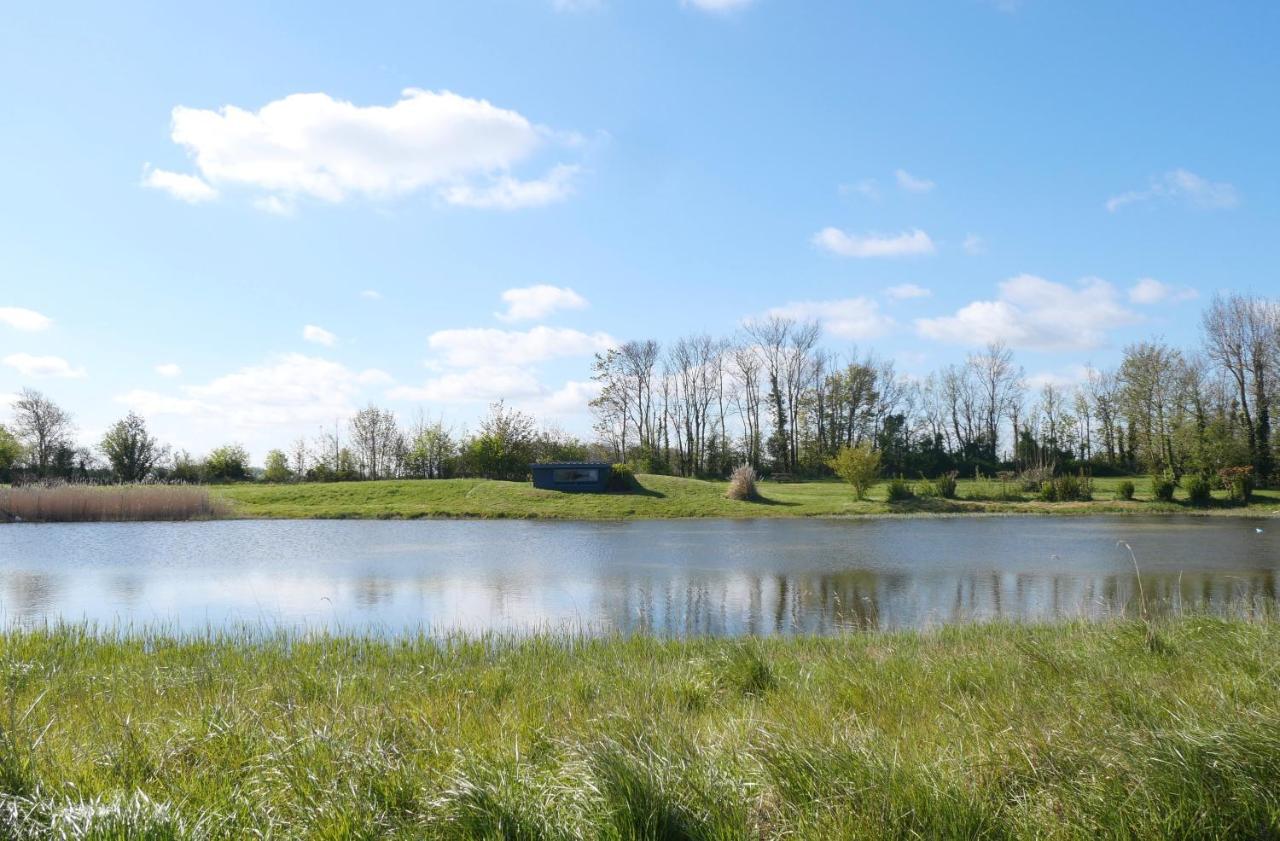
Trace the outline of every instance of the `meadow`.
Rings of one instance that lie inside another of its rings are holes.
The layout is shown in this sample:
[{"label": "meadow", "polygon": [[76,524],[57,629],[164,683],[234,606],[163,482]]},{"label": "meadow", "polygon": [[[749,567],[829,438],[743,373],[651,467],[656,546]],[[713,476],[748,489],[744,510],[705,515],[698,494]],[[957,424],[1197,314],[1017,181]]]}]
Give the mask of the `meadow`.
[{"label": "meadow", "polygon": [[1274,619],[1182,617],[1148,625],[1136,619],[1053,626],[969,625],[929,631],[780,639],[501,637],[384,640],[246,632],[173,637],[157,631],[116,634],[78,626],[9,631],[0,638],[0,834],[7,838],[487,838],[494,839],[985,838],[1277,838],[1280,832],[1280,626]]},{"label": "meadow", "polygon": [[1250,506],[1228,504],[1222,490],[1209,508],[1190,507],[1181,488],[1171,504],[1152,499],[1148,478],[1133,479],[1138,491],[1132,501],[1119,499],[1120,478],[1095,478],[1093,501],[1048,503],[994,480],[959,479],[957,499],[923,498],[889,503],[886,481],[873,486],[864,501],[855,500],[848,484],[832,481],[759,484],[761,498],[752,502],[727,499],[727,482],[641,474],[641,490],[631,493],[573,494],[535,489],[528,483],[476,479],[398,480],[320,484],[239,484],[214,488],[214,495],[228,502],[233,516],[281,518],[408,518],[431,517],[604,519],[707,517],[743,518],[907,514],[1001,514],[1192,513],[1269,515],[1280,509],[1280,491],[1257,491]]}]

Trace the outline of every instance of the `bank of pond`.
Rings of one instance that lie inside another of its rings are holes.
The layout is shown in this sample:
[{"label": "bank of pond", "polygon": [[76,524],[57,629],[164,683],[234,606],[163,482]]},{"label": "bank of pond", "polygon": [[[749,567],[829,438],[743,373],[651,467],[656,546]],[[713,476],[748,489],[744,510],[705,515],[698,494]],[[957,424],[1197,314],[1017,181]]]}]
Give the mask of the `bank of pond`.
[{"label": "bank of pond", "polygon": [[356,635],[102,633],[79,625],[10,631],[0,637],[6,715],[0,746],[0,835],[7,838],[520,838],[535,839],[962,838],[1270,838],[1280,833],[1280,629],[1273,619],[1229,620],[1189,614],[1178,618],[1041,625],[969,625],[919,632],[741,640],[499,635],[379,638]]},{"label": "bank of pond", "polygon": [[1280,514],[1280,491],[1256,490],[1248,503],[1230,500],[1225,489],[1210,490],[1207,497],[1192,500],[1186,488],[1170,487],[1171,497],[1162,500],[1151,479],[1099,478],[1090,480],[1087,494],[1052,502],[1011,482],[988,479],[960,479],[951,498],[925,493],[933,484],[891,480],[875,485],[859,500],[847,484],[831,481],[759,483],[759,494],[751,499],[729,499],[726,482],[644,474],[630,491],[585,494],[535,488],[531,483],[472,479],[408,480],[282,484],[250,483],[211,486],[165,485],[0,487],[0,522],[147,521],[231,518],[502,518],[609,519],[710,517],[761,518],[895,514],[1056,513],[1145,513]]}]

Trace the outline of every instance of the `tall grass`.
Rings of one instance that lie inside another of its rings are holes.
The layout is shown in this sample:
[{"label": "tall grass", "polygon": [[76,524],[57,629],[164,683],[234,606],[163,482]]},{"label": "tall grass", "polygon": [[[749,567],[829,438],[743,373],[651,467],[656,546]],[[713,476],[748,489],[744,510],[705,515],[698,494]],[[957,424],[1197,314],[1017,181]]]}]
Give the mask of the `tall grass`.
[{"label": "tall grass", "polygon": [[1159,622],[1160,647],[1151,647],[1146,623],[964,626],[923,633],[875,633],[832,638],[684,640],[561,637],[374,640],[347,636],[125,634],[66,627],[0,634],[0,838],[378,838],[649,839],[830,838],[1275,838],[1280,831],[1280,623],[1187,616]]},{"label": "tall grass", "polygon": [[224,500],[211,497],[206,488],[174,485],[136,485],[102,486],[62,484],[46,486],[35,485],[0,489],[0,522],[74,522],[188,520],[213,518],[226,515],[231,508]]}]

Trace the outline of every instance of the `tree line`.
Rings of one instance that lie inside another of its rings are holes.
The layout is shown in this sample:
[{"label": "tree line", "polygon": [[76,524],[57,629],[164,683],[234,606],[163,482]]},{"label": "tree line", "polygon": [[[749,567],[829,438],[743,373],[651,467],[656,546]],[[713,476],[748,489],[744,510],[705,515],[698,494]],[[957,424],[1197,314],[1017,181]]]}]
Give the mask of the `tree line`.
[{"label": "tree line", "polygon": [[130,412],[91,447],[76,444],[71,415],[39,392],[26,389],[15,400],[9,425],[0,425],[0,480],[62,478],[197,481],[332,481],[402,477],[431,479],[461,476],[522,480],[531,461],[604,460],[628,464],[638,471],[721,478],[743,464],[765,475],[827,476],[841,451],[859,447],[874,451],[885,475],[923,476],[999,471],[1147,473],[1173,478],[1248,469],[1258,483],[1276,482],[1277,444],[1270,424],[1280,398],[1280,300],[1235,294],[1215,298],[1203,313],[1198,346],[1179,349],[1158,338],[1129,344],[1114,369],[1089,369],[1077,385],[1032,387],[1009,347],[996,342],[922,378],[907,377],[873,353],[836,354],[820,346],[818,324],[778,317],[748,323],[736,337],[681,337],[665,347],[653,340],[631,340],[594,357],[591,370],[599,394],[591,403],[594,437],[586,441],[499,402],[471,433],[421,414],[403,424],[391,410],[370,405],[332,428],[268,453],[262,468],[252,468],[245,448],[231,442],[200,457],[165,447],[150,434],[143,418]]}]

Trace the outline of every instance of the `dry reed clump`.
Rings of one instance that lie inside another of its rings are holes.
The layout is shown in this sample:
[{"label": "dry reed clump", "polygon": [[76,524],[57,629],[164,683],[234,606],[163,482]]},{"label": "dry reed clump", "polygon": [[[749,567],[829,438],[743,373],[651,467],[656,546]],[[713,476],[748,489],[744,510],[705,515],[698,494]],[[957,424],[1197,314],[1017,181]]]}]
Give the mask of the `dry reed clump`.
[{"label": "dry reed clump", "polygon": [[100,522],[123,521],[171,521],[214,518],[223,516],[230,510],[224,502],[211,498],[207,488],[175,485],[136,485],[102,486],[65,484],[52,486],[30,486],[0,489],[0,522]]},{"label": "dry reed clump", "polygon": [[749,501],[759,499],[757,487],[757,476],[754,468],[748,465],[744,465],[735,469],[731,475],[726,495],[730,500]]}]

